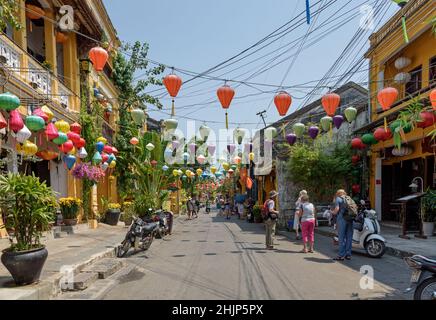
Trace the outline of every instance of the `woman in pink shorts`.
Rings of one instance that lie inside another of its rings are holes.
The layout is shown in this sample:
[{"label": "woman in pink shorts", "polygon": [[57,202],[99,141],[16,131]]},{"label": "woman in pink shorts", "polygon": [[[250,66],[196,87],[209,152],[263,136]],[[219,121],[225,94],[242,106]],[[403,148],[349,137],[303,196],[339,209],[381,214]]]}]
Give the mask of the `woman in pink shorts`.
[{"label": "woman in pink shorts", "polygon": [[[302,253],[314,253],[314,233],[316,225],[316,217],[315,208],[313,204],[309,202],[309,196],[305,195],[301,197],[301,201],[300,205],[297,209],[297,215],[301,218],[301,222],[302,234],[304,246]],[[309,250],[308,247],[308,242],[309,244]]]}]

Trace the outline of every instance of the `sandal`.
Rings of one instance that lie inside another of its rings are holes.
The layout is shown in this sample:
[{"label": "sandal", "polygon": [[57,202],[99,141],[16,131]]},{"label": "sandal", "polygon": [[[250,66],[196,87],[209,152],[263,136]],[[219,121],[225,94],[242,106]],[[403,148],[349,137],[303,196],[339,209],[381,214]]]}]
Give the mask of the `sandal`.
[{"label": "sandal", "polygon": [[314,253],[314,250],[309,250],[308,252],[310,253]]},{"label": "sandal", "polygon": [[338,257],[340,256],[337,257],[332,260],[337,261],[342,261],[346,260],[342,257]]},{"label": "sandal", "polygon": [[308,252],[308,251],[303,249],[303,250],[300,251],[300,253],[302,253],[307,254]]}]

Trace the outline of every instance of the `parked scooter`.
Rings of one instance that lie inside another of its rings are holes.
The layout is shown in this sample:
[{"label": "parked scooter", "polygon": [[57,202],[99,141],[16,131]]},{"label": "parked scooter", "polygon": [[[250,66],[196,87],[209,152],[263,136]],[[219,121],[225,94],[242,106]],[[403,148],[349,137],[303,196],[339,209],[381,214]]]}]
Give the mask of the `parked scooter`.
[{"label": "parked scooter", "polygon": [[420,255],[416,255],[412,257],[407,257],[404,259],[406,263],[413,271],[411,279],[411,287],[407,289],[405,293],[409,293],[415,290],[414,295],[414,300],[432,300],[436,301],[436,259],[431,259]]},{"label": "parked scooter", "polygon": [[122,243],[118,246],[117,251],[117,257],[121,258],[125,256],[132,247],[135,249],[135,252],[139,250],[145,251],[149,249],[158,230],[158,224],[151,222],[147,222],[138,217],[135,219],[126,235],[126,236]]},{"label": "parked scooter", "polygon": [[[353,249],[360,250],[365,250],[368,255],[373,258],[381,258],[384,254],[386,250],[386,241],[380,234],[381,230],[380,225],[377,219],[377,214],[375,210],[367,209],[365,201],[361,200],[361,209],[357,217],[354,222],[353,245],[352,244]],[[339,241],[338,237],[335,237],[335,241]]]}]

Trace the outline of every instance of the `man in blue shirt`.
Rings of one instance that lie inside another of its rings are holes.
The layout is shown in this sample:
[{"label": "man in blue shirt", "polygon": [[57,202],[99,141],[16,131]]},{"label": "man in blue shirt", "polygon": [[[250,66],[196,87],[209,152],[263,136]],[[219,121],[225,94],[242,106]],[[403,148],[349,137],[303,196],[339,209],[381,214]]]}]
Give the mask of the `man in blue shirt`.
[{"label": "man in blue shirt", "polygon": [[337,216],[338,233],[339,243],[339,255],[333,260],[338,261],[351,260],[352,245],[353,235],[353,221],[346,221],[343,216],[344,213],[347,209],[345,205],[344,197],[347,196],[346,192],[343,190],[338,190],[335,197],[335,208],[332,213]]}]

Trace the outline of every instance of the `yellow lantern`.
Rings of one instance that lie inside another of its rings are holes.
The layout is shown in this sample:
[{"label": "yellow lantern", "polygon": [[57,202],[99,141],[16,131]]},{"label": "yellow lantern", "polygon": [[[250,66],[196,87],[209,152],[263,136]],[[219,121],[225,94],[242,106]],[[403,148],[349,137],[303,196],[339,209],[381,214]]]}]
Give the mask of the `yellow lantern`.
[{"label": "yellow lantern", "polygon": [[60,121],[55,122],[55,126],[58,130],[59,131],[66,134],[70,131],[70,126],[67,122],[63,120],[58,120]]},{"label": "yellow lantern", "polygon": [[48,122],[51,122],[54,117],[54,113],[45,105],[41,107],[41,111],[48,117]]},{"label": "yellow lantern", "polygon": [[173,169],[173,175],[174,177],[178,177],[179,173],[179,171],[175,169],[174,171]]},{"label": "yellow lantern", "polygon": [[249,156],[250,161],[254,161],[255,157],[255,154],[254,153],[250,153]]},{"label": "yellow lantern", "polygon": [[25,141],[23,145],[22,150],[26,156],[31,156],[35,155],[38,151],[38,147],[33,143],[27,140],[28,141]]},{"label": "yellow lantern", "polygon": [[222,164],[222,168],[223,167],[225,171],[229,171],[230,167],[230,164],[226,162]]},{"label": "yellow lantern", "polygon": [[217,168],[214,166],[213,165],[210,169],[212,174],[215,174],[217,172]]},{"label": "yellow lantern", "polygon": [[99,137],[97,140],[97,142],[102,142],[105,146],[107,143],[107,139],[103,137]]},{"label": "yellow lantern", "polygon": [[117,163],[115,162],[117,161],[112,161],[109,166],[112,170],[113,169],[115,168]]},{"label": "yellow lantern", "polygon": [[201,169],[197,169],[196,172],[198,176],[201,176],[203,174],[203,170]]},{"label": "yellow lantern", "polygon": [[77,151],[75,147],[73,147],[73,149],[67,154],[71,155],[75,155]]}]

